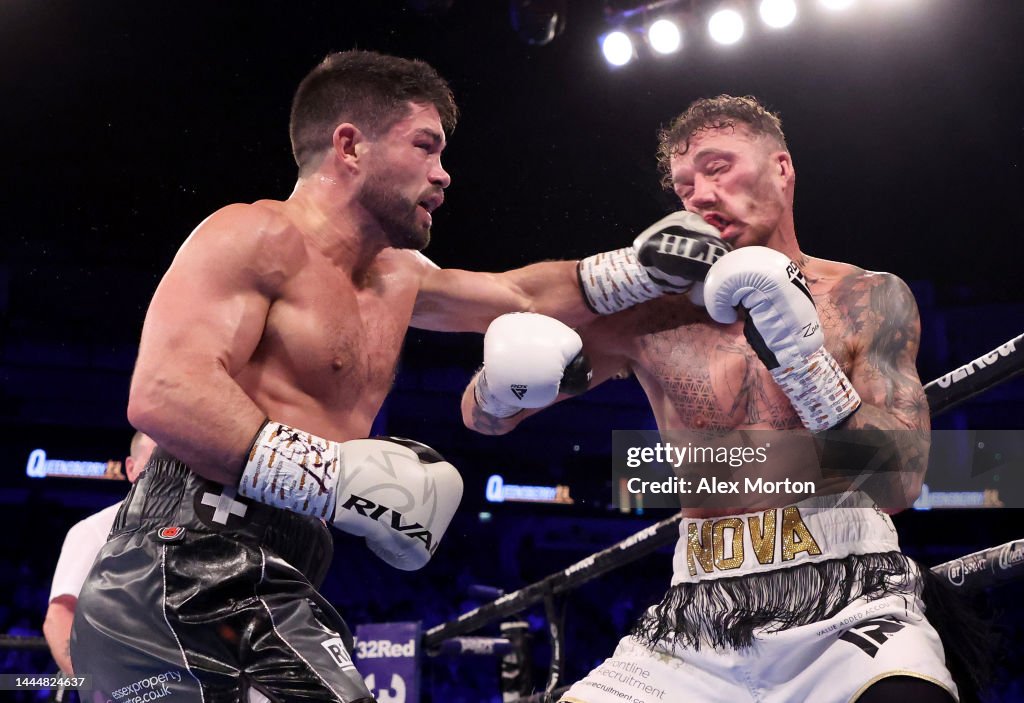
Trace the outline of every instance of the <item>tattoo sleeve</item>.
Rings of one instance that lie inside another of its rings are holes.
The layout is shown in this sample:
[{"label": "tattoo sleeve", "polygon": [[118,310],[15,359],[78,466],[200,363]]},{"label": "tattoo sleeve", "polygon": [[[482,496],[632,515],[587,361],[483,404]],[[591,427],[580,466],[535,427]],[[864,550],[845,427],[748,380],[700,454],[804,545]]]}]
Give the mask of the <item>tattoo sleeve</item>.
[{"label": "tattoo sleeve", "polygon": [[890,274],[863,274],[852,277],[840,294],[839,304],[844,307],[857,348],[852,365],[851,380],[864,401],[859,411],[842,427],[844,431],[860,431],[873,437],[873,443],[883,436],[892,450],[884,468],[899,473],[905,498],[911,503],[919,491],[927,466],[930,443],[930,418],[927,401],[916,368],[916,359],[920,341],[920,321],[916,302],[905,282]]}]

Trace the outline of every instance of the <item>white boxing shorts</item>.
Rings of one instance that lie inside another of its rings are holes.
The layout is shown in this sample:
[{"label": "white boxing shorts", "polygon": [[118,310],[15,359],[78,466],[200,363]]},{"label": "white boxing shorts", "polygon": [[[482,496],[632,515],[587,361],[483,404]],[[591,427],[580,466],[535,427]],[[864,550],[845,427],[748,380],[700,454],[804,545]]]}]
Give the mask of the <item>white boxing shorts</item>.
[{"label": "white boxing shorts", "polygon": [[[855,700],[872,684],[891,675],[928,679],[958,698],[937,632],[924,616],[916,564],[899,556],[899,544],[890,519],[863,496],[855,493],[838,506],[839,497],[820,497],[757,513],[682,520],[674,561],[673,586],[662,605],[650,608],[640,622],[668,621],[654,642],[634,634],[623,638],[612,655],[560,698],[563,703],[790,703],[794,701],[845,703]],[[844,592],[834,579],[862,579],[860,567],[871,569],[875,556],[906,565],[896,588],[854,589],[849,600],[822,591]],[[759,605],[785,620],[743,629],[743,620],[731,612],[756,613]],[[722,623],[736,622],[735,632],[721,634]],[[785,605],[792,605],[793,615],[784,618]]]}]

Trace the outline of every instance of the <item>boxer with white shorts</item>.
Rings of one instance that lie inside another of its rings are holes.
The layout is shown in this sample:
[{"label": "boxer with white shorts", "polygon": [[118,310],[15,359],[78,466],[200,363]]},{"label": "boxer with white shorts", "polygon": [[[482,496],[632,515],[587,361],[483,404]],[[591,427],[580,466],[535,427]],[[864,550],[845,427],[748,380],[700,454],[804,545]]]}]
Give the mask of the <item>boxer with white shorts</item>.
[{"label": "boxer with white shorts", "polygon": [[[634,374],[644,389],[660,429],[720,438],[738,430],[780,430],[809,448],[819,432],[834,430],[884,442],[887,468],[903,501],[885,505],[890,512],[910,505],[920,489],[928,458],[930,421],[926,399],[915,366],[920,329],[916,303],[907,286],[895,276],[805,255],[797,243],[793,211],[795,171],[778,118],[754,99],[724,96],[696,101],[661,133],[659,158],[666,180],[687,212],[715,228],[729,252],[691,271],[690,295],[661,298],[586,324],[577,333],[556,322],[517,314],[497,319],[486,336],[484,366],[462,396],[466,426],[491,434],[505,433],[540,409],[517,398],[515,387],[547,385],[556,398],[559,364],[582,348],[592,363],[592,387],[608,379]],[[636,701],[751,701],[878,702],[914,696],[915,703],[945,703],[958,697],[937,633],[923,616],[921,570],[901,553],[889,517],[841,476],[818,482],[814,504],[785,502],[778,496],[755,496],[739,508],[685,506],[671,587],[662,602],[648,610],[611,658],[570,689],[562,700],[577,703]],[[764,479],[822,479],[822,461],[778,463],[764,470]],[[584,259],[580,271],[597,270],[626,288],[631,281],[610,263]],[[592,305],[601,298],[584,286]]]}]

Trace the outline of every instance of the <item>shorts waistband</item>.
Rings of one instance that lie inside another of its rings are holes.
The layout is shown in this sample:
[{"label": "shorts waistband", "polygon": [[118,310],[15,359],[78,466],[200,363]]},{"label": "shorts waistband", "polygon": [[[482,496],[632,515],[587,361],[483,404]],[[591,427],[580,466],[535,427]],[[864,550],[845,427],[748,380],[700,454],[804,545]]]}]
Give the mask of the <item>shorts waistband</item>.
[{"label": "shorts waistband", "polygon": [[326,575],[333,552],[333,542],[328,528],[318,519],[272,507],[237,495],[235,488],[204,479],[195,474],[183,463],[158,447],[123,502],[112,528],[112,536],[132,532],[170,527],[184,527],[186,532],[220,533],[245,542],[268,548],[301,572],[313,585],[318,585]]},{"label": "shorts waistband", "polygon": [[879,509],[871,498],[862,493],[812,497],[791,505],[756,512],[701,519],[685,518],[680,522],[680,537],[677,542],[673,562],[673,585],[775,571],[805,563],[841,559],[848,556],[899,551],[898,537],[889,516]]}]

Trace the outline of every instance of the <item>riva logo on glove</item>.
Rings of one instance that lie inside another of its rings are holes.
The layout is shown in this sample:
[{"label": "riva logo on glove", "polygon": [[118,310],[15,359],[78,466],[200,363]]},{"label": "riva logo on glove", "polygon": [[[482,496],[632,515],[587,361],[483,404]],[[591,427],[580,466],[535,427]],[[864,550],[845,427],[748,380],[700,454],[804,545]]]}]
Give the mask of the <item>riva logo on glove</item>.
[{"label": "riva logo on glove", "polygon": [[[417,539],[423,542],[428,552],[433,555],[436,547],[433,536],[429,529],[418,523],[402,524],[405,515],[387,506],[353,494],[340,506],[344,509],[352,510],[363,516],[388,524],[392,529],[413,539]],[[391,514],[389,519],[385,517],[389,512]]]}]

